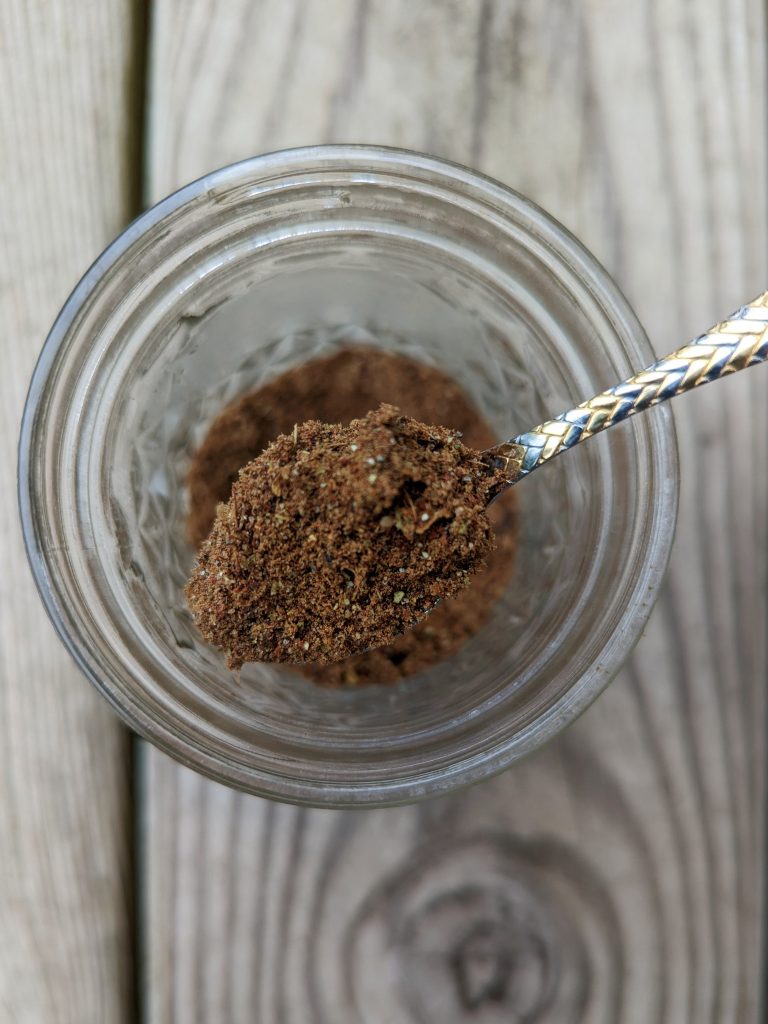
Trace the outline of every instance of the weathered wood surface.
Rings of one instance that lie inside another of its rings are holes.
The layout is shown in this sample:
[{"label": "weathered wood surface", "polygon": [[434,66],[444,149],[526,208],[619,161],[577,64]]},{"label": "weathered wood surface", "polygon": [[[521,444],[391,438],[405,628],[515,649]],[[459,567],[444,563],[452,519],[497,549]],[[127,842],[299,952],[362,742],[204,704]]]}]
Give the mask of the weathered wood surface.
[{"label": "weathered wood surface", "polygon": [[58,0],[5,0],[0,6],[0,347],[0,751],[0,1020],[13,1024],[110,1024],[131,1019],[130,822],[128,736],[107,707],[77,671],[46,618],[27,567],[18,522],[15,475],[19,420],[32,369],[52,319],[82,272],[131,214],[133,152],[131,146],[134,5],[127,0],[102,0],[74,5]]},{"label": "weathered wood surface", "polygon": [[[760,984],[768,545],[766,373],[757,370],[682,400],[677,410],[682,467],[682,505],[670,580],[630,665],[575,727],[529,761],[467,794],[414,808],[358,813],[316,812],[265,803],[218,787],[144,749],[145,1004],[150,1022],[246,1022],[586,1021],[714,1024],[757,1021]],[[579,0],[419,0],[158,0],[153,19],[148,197],[154,199],[210,168],[269,148],[325,141],[370,141],[429,150],[479,167],[531,195],[578,233],[619,279],[661,354],[766,286],[765,28],[761,3],[718,0],[617,3]]]}]

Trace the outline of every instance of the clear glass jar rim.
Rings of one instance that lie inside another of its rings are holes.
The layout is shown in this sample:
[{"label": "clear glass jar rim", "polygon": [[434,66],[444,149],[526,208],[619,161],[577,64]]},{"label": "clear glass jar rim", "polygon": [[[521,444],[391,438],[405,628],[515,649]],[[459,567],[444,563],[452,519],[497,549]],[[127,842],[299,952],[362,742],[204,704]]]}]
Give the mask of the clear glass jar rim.
[{"label": "clear glass jar rim", "polygon": [[[506,186],[458,164],[406,150],[360,145],[336,145],[293,149],[261,155],[214,171],[179,189],[136,219],[98,258],[71,293],[48,336],[33,375],[22,422],[19,452],[19,499],[25,544],[35,580],[54,626],[83,671],[132,726],[177,759],[189,762],[189,754],[163,724],[147,720],[133,707],[125,707],[73,639],[54,592],[46,552],[38,545],[35,531],[31,463],[35,420],[44,404],[58,353],[84,303],[99,287],[105,275],[141,237],[170,215],[206,193],[222,192],[281,174],[336,169],[341,173],[365,173],[366,166],[377,173],[412,171],[433,175],[457,189],[492,202],[503,217],[504,210],[526,211],[532,229],[539,227],[548,244],[589,279],[592,292],[631,326],[633,337],[650,361],[653,354],[637,319],[613,280],[573,235],[538,206]],[[442,772],[440,778],[399,779],[391,785],[379,784],[377,797],[361,796],[354,788],[334,784],[325,794],[321,784],[303,783],[299,786],[262,785],[257,780],[245,785],[235,766],[230,773],[219,758],[209,758],[197,747],[194,766],[217,779],[270,796],[302,803],[346,805],[357,802],[385,804],[410,800],[469,783],[501,769],[539,745],[571,721],[600,693],[626,656],[629,646],[620,629],[602,660],[602,678],[594,677],[592,687],[575,687],[526,731],[524,750],[514,744],[457,764],[454,771]],[[677,459],[672,420],[667,408],[653,413],[664,470],[658,497],[660,504],[657,520],[667,527],[655,539],[653,564],[642,568],[638,589],[658,589],[671,546],[677,503]],[[632,633],[641,631],[635,614]]]}]

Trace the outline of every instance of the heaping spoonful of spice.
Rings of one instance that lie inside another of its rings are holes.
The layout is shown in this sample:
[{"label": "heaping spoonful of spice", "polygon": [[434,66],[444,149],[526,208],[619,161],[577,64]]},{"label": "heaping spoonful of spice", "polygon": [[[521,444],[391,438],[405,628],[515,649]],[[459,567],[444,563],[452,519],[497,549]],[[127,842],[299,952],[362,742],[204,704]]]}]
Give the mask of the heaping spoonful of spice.
[{"label": "heaping spoonful of spice", "polygon": [[389,643],[424,617],[441,601],[466,586],[494,544],[486,507],[495,497],[551,458],[632,415],[693,388],[768,359],[768,291],[680,349],[619,384],[526,433],[479,453],[466,447],[451,429],[424,425],[386,404],[346,427],[307,422],[277,440],[241,470],[228,502],[219,505],[211,534],[203,544],[185,594],[203,637],[226,653],[230,669],[249,661],[328,662]]}]

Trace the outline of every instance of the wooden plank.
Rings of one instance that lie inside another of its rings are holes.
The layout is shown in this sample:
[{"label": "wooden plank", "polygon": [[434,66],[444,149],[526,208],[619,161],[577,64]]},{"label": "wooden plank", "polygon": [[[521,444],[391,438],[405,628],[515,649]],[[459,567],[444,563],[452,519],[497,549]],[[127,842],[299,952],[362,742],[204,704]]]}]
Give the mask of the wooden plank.
[{"label": "wooden plank", "polygon": [[18,521],[15,475],[19,421],[32,368],[51,322],[80,274],[131,215],[133,184],[131,141],[133,112],[129,94],[134,68],[134,4],[127,0],[72,5],[61,0],[9,0],[0,6],[0,188],[3,198],[0,220],[0,319],[3,323],[0,392],[0,741],[3,762],[0,789],[0,1019],[17,1024],[74,1024],[127,1021],[131,1016],[130,819],[128,734],[75,668],[47,620],[26,564]]},{"label": "wooden plank", "polygon": [[[466,794],[416,807],[361,813],[296,810],[228,792],[146,750],[144,875],[147,883],[147,1004],[149,1021],[422,1021],[573,1020],[619,1022],[756,1022],[760,984],[768,539],[766,379],[759,369],[685,399],[677,410],[682,468],[682,505],[670,578],[644,637],[626,670],[579,722],[537,756]],[[661,354],[766,286],[765,24],[758,0],[614,4],[604,0],[446,2],[442,0],[253,0],[217,5],[211,0],[159,0],[154,18],[149,179],[152,199],[212,167],[270,148],[325,141],[369,141],[424,149],[475,165],[533,196],[580,235],[620,280]]]}]

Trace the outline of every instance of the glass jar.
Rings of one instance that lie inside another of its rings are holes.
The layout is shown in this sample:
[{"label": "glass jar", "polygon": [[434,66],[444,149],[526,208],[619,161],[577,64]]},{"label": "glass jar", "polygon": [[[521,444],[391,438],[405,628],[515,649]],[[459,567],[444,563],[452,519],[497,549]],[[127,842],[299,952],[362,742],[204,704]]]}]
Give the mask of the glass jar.
[{"label": "glass jar", "polygon": [[271,153],[212,173],[167,198],[131,224],[86,273],[55,322],[34,374],[23,419],[20,447],[20,505],[30,562],[49,615],[80,667],[130,726],[178,760],[220,781],[260,795],[314,805],[371,805],[410,801],[476,781],[511,764],[569,724],[603,689],[637,641],[657,593],[672,542],[678,486],[675,438],[668,408],[639,417],[546,466],[519,486],[521,543],[515,575],[488,623],[454,658],[396,686],[332,691],[268,665],[248,665],[237,679],[197,634],[182,596],[194,555],[184,539],[184,476],[191,454],[222,405],[277,373],[350,340],[394,348],[441,367],[459,380],[502,440],[560,412],[652,361],[654,354],[635,316],[607,274],[567,231],[522,196],[467,169],[415,153],[362,146],[330,146]]}]

